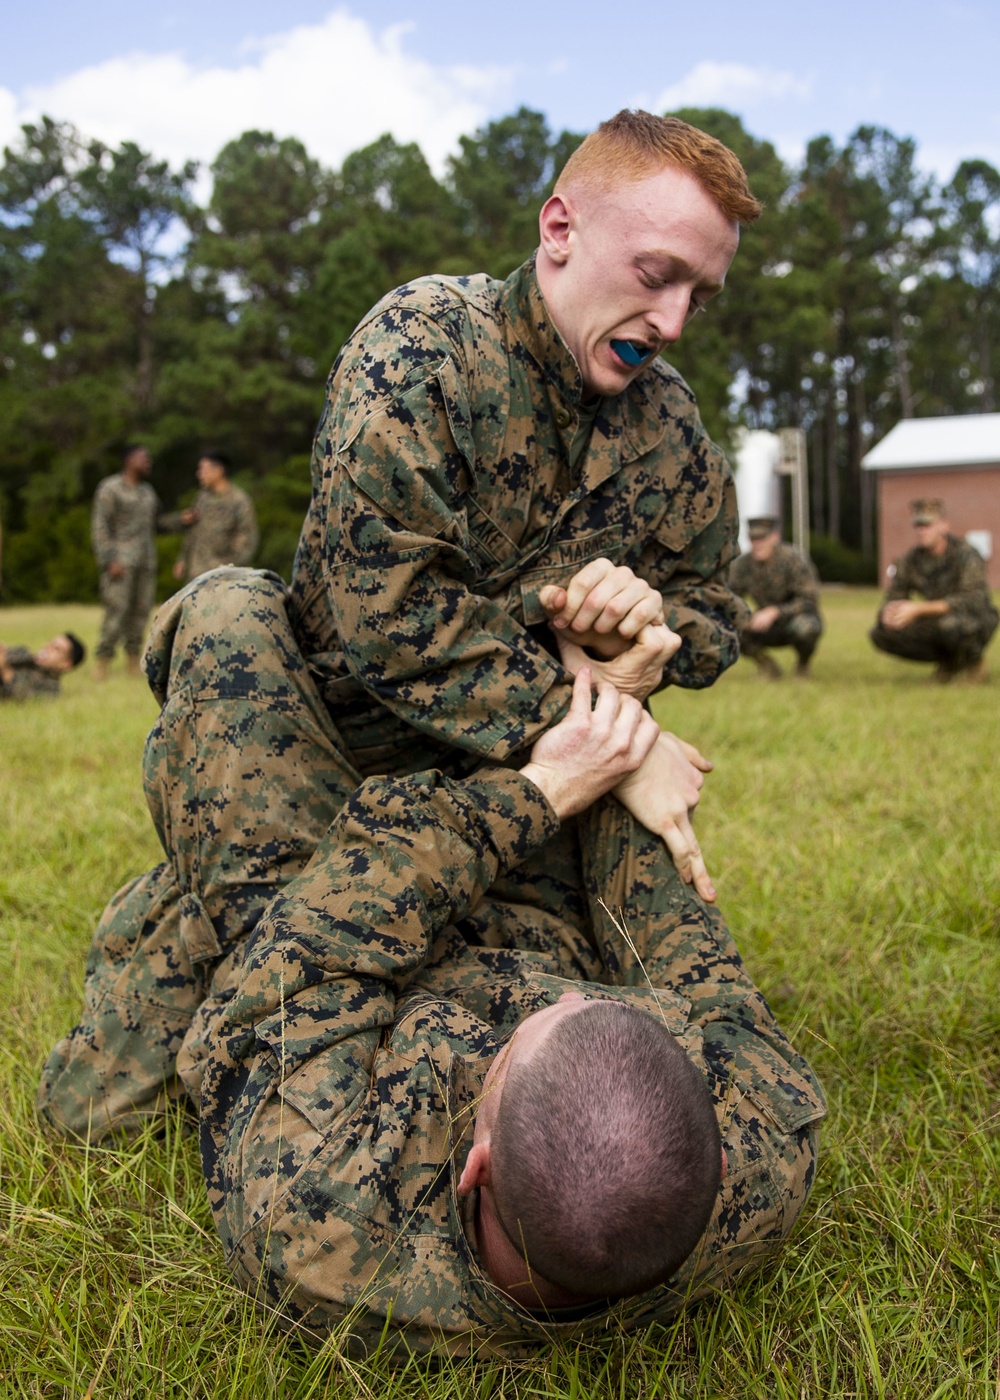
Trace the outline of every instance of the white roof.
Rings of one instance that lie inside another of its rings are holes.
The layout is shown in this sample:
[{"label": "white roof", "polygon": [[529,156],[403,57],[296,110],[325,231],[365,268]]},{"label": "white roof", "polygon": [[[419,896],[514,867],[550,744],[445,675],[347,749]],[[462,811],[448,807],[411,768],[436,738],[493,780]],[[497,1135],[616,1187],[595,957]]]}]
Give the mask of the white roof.
[{"label": "white roof", "polygon": [[1000,413],[906,419],[896,424],[876,446],[862,458],[861,467],[872,470],[1000,464]]}]

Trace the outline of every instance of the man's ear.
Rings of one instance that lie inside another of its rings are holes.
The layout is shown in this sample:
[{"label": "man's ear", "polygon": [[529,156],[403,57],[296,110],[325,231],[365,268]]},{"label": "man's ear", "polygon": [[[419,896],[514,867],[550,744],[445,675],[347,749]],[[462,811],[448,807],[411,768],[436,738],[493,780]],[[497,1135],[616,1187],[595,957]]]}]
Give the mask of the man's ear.
[{"label": "man's ear", "polygon": [[459,1181],[457,1189],[459,1196],[469,1195],[475,1188],[488,1187],[491,1183],[491,1171],[489,1141],[481,1141],[474,1144],[471,1148]]},{"label": "man's ear", "polygon": [[569,255],[572,214],[572,208],[560,194],[553,194],[544,204],[539,216],[540,245],[542,249],[550,261],[559,265],[564,264]]},{"label": "man's ear", "polygon": [[724,1180],[727,1174],[728,1168],[728,1157],[724,1145],[721,1150],[721,1176],[720,1180]]}]

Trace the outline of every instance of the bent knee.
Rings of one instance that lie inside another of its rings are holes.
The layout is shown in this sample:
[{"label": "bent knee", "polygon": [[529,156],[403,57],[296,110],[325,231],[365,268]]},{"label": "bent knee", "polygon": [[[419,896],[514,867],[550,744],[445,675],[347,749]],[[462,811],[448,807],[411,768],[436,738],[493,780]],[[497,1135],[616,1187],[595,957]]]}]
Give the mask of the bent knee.
[{"label": "bent knee", "polygon": [[154,618],[145,650],[144,667],[152,691],[161,704],[180,684],[197,686],[202,673],[216,678],[220,667],[238,665],[241,658],[254,657],[260,648],[266,649],[279,642],[287,646],[291,638],[286,608],[287,589],[281,577],[269,571],[225,565],[197,577],[161,606]]},{"label": "bent knee", "polygon": [[814,1185],[819,1153],[819,1125],[815,1122],[809,1124],[794,1135],[796,1141],[788,1144],[782,1159],[782,1175],[779,1185],[783,1200],[782,1238],[790,1233],[802,1212]]},{"label": "bent knee", "polygon": [[139,1136],[151,1122],[161,1123],[170,1104],[183,1097],[183,1087],[175,1080],[145,1077],[130,1066],[115,1076],[109,1075],[93,1035],[93,1028],[84,1023],[77,1027],[55,1047],[44,1067],[36,1098],[36,1115],[47,1136],[95,1144],[113,1135],[129,1139]]},{"label": "bent knee", "polygon": [[817,615],[805,614],[792,619],[789,630],[795,639],[801,641],[811,641],[822,635],[823,627],[822,621]]},{"label": "bent knee", "polygon": [[948,644],[959,644],[980,641],[984,630],[980,619],[950,612],[940,619],[939,628],[942,641]]},{"label": "bent knee", "polygon": [[199,606],[205,606],[205,599],[215,600],[224,611],[233,604],[228,600],[233,600],[238,611],[246,604],[247,596],[276,597],[283,601],[288,588],[279,575],[269,570],[225,564],[199,575],[184,586],[175,597],[189,603],[197,599]]}]

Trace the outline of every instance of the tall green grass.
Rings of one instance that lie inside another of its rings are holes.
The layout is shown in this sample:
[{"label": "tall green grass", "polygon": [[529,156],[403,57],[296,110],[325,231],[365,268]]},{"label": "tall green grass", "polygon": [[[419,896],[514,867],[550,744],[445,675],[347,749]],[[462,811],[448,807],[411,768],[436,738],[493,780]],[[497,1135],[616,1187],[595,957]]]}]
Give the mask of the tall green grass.
[{"label": "tall green grass", "polygon": [[[981,688],[927,686],[927,669],[879,657],[864,638],[876,605],[874,590],[826,592],[827,629],[810,684],[761,682],[745,661],[703,695],[668,692],[656,702],[657,717],[716,760],[697,821],[722,906],[751,969],[789,1033],[821,1074],[831,1103],[812,1200],[778,1267],[660,1330],[543,1355],[526,1366],[356,1362],[281,1334],[228,1284],[201,1185],[195,1141],[182,1120],[130,1147],[91,1151],[42,1141],[33,1118],[33,1093],[43,1056],[77,1016],[89,932],[110,892],[159,856],[139,790],[140,749],[155,708],[143,685],[118,673],[98,687],[86,667],[66,679],[59,702],[0,708],[0,1288],[0,1395],[62,1397],[424,1397],[428,1400],[623,1397],[876,1397],[880,1400],[1000,1397],[1000,1030],[999,681]],[[67,624],[93,642],[96,608],[0,610],[0,640],[36,643]]]}]

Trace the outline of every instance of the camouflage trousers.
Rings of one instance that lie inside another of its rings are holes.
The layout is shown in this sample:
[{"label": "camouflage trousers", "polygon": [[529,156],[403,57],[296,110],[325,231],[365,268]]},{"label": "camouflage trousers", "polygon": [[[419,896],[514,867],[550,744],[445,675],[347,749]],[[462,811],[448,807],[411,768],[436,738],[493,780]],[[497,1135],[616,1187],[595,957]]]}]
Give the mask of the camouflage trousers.
[{"label": "camouflage trousers", "polygon": [[105,609],[95,656],[103,660],[109,660],[113,657],[117,644],[121,642],[127,655],[133,657],[140,656],[144,631],[155,600],[156,577],[154,569],[127,567],[122,577],[114,580],[105,569],[100,578],[100,597]]},{"label": "camouflage trousers", "polygon": [[802,613],[785,620],[780,619],[762,633],[745,627],[740,634],[740,650],[742,655],[755,659],[766,649],[780,647],[794,647],[800,662],[804,664],[809,661],[815,651],[823,629],[822,621],[817,613]]},{"label": "camouflage trousers", "polygon": [[[45,1064],[38,1100],[42,1121],[57,1132],[96,1140],[113,1129],[136,1132],[185,1091],[203,1114],[203,1126],[222,1147],[226,1185],[219,1196],[205,1160],[213,1207],[224,1239],[230,1212],[239,1219],[254,1209],[262,1183],[282,1182],[281,1202],[294,1201],[301,1170],[290,1144],[294,1113],[274,1094],[243,1125],[237,1095],[217,1092],[225,1069],[225,1036],[214,1035],[240,979],[244,942],[275,893],[300,872],[359,780],[288,626],[282,581],[266,573],[226,567],[194,580],[157,613],[145,657],[146,674],[162,708],[143,755],[146,797],[167,859],[117,892],[98,923],[86,970],[84,1015]],[[803,1062],[794,1057],[747,974],[721,917],[681,882],[661,842],[609,798],[561,829],[538,854],[497,881],[473,910],[440,941],[422,977],[429,992],[462,1005],[502,1033],[553,998],[553,978],[587,979],[634,989],[659,1016],[666,1002],[654,988],[673,988],[713,1024],[732,987],[754,1039],[744,1046],[741,1020],[720,1033],[718,1083],[713,1085],[729,1142],[738,1146],[713,1228],[713,1257],[703,1287],[715,1287],[776,1249],[804,1205],[814,1174],[822,1099]],[[265,1251],[284,1238],[265,1211],[260,1232],[242,1231],[229,1265],[248,1288],[259,1289]],[[274,1263],[283,1307],[300,1271],[307,1286],[315,1284],[315,1259],[291,1254]],[[322,1034],[308,1074],[326,1084]],[[537,962],[538,973],[528,977],[506,949]],[[328,1258],[336,1297],[344,1261]],[[307,1210],[317,1232],[323,1228],[312,1196]],[[750,1085],[747,1095],[732,1090],[733,1072]],[[339,1159],[342,1143],[334,1135],[328,1149]],[[689,1033],[697,1045],[703,1032],[698,1021]],[[687,1300],[683,1289],[665,1311]]]},{"label": "camouflage trousers", "polygon": [[[212,1031],[238,981],[244,941],[274,894],[301,871],[347,797],[361,781],[296,643],[286,612],[284,584],[275,575],[227,566],[198,577],[162,606],[153,622],[144,660],[147,678],[163,708],[146,742],[143,765],[146,798],[166,859],[113,895],[98,924],[85,969],[85,1014],[46,1062],[38,1101],[43,1122],[63,1133],[96,1139],[115,1128],[135,1132],[186,1091],[199,1104],[202,1069]],[[566,823],[540,854],[503,876],[461,924],[469,945],[508,943],[556,960],[564,976],[622,981],[623,974],[594,925],[596,865],[603,871],[608,835],[587,820]],[[616,901],[640,948],[663,926],[659,900],[651,900],[647,873]],[[664,852],[660,895],[688,896]]]},{"label": "camouflage trousers", "polygon": [[182,1091],[201,1059],[200,1047],[236,984],[243,941],[276,891],[302,869],[344,799],[358,783],[290,631],[283,583],[272,574],[224,568],[195,580],[159,609],[143,660],[149,681],[163,708],[145,746],[144,777],[147,802],[167,860],[118,891],[99,920],[85,970],[85,1016],[51,1054],[44,1068],[38,1103],[43,1121],[60,1132],[96,1139],[115,1127],[134,1132]]},{"label": "camouflage trousers", "polygon": [[995,618],[951,612],[939,617],[920,618],[903,628],[888,628],[882,623],[881,615],[868,636],[876,648],[889,654],[915,661],[935,663],[944,670],[957,671],[977,663],[997,626]]}]

